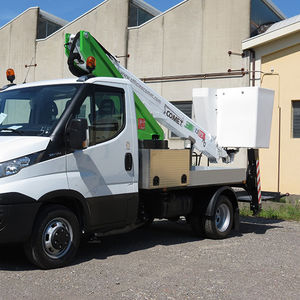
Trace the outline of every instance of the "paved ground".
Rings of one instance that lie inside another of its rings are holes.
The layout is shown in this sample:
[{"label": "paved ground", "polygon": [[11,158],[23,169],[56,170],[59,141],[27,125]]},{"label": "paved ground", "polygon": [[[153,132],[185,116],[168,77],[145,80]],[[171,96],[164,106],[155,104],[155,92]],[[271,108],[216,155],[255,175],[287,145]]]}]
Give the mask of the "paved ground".
[{"label": "paved ground", "polygon": [[77,259],[73,265],[62,269],[44,271],[36,269],[27,262],[20,247],[0,247],[0,299],[80,299],[257,299],[300,299],[300,223],[243,218],[240,234],[235,234],[225,240],[198,240],[193,237],[189,229],[182,223],[172,223],[164,221],[156,221],[152,227],[125,235],[106,238],[99,244],[86,244],[81,247]]}]

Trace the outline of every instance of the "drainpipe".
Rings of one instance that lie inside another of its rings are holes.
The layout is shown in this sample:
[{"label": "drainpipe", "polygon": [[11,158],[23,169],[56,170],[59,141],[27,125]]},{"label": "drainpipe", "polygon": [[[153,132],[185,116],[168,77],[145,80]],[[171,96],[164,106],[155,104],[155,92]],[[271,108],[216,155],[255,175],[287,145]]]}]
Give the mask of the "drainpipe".
[{"label": "drainpipe", "polygon": [[250,54],[250,64],[252,64],[252,85],[254,88],[255,84],[255,78],[256,80],[255,75],[256,71],[255,67],[256,69],[255,60],[255,51],[251,49],[249,50]]}]

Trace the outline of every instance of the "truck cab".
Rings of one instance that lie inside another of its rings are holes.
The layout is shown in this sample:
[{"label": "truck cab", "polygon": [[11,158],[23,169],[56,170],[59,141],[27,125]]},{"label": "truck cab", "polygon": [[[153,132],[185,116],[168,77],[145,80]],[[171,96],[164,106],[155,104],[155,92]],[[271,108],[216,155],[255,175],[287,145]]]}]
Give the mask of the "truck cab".
[{"label": "truck cab", "polygon": [[[43,227],[39,244],[43,250],[44,257],[39,258],[41,267],[60,266],[64,256],[73,243],[79,243],[80,232],[103,231],[103,232],[130,225],[136,221],[138,209],[138,146],[135,109],[132,88],[126,79],[105,78],[94,78],[85,80],[56,80],[11,87],[0,93],[0,243],[25,242],[32,261],[36,254],[34,249],[32,235],[39,235],[34,229],[42,227],[38,224],[48,221]],[[68,211],[56,216],[55,211]]]}]

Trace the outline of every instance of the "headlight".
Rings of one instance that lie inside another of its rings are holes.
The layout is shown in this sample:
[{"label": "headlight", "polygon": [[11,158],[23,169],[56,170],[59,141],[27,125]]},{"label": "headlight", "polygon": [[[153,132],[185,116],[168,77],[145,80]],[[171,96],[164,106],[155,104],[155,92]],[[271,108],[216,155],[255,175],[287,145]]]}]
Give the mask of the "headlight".
[{"label": "headlight", "polygon": [[8,176],[13,175],[19,172],[21,169],[33,164],[36,160],[37,156],[37,154],[32,154],[23,157],[11,160],[6,162],[0,163],[0,178]]}]

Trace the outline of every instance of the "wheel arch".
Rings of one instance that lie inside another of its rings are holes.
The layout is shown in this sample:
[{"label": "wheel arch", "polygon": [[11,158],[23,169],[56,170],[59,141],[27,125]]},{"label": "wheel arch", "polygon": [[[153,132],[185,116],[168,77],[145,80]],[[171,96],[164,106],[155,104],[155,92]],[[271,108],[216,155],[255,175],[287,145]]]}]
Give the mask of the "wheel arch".
[{"label": "wheel arch", "polygon": [[238,207],[238,203],[237,198],[232,188],[227,186],[223,186],[216,190],[212,196],[207,207],[205,215],[210,217],[211,216],[213,215],[214,211],[214,207],[217,200],[221,195],[227,196],[231,202],[234,210]]},{"label": "wheel arch", "polygon": [[89,221],[88,223],[90,212],[87,203],[84,197],[78,192],[71,190],[58,190],[56,191],[50,192],[41,197],[39,201],[41,205],[36,215],[38,217],[39,212],[47,206],[56,204],[61,205],[71,210],[77,217],[82,231],[88,230],[89,226]]}]

